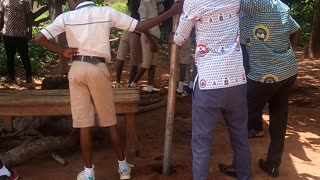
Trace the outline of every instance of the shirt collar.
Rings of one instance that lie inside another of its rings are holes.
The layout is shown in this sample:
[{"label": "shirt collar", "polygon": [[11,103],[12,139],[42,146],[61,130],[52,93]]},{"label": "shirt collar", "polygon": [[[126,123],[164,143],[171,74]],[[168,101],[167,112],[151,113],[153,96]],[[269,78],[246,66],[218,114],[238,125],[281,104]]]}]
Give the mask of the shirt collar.
[{"label": "shirt collar", "polygon": [[76,10],[79,9],[90,6],[96,6],[96,4],[94,2],[90,1],[85,1],[87,2],[83,2],[77,5],[76,9],[75,7]]}]

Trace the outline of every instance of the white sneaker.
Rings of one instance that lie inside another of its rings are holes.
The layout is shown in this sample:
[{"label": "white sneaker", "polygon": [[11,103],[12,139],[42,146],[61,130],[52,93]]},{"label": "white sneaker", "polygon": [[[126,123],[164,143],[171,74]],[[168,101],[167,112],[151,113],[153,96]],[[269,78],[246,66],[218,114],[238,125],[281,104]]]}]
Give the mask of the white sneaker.
[{"label": "white sneaker", "polygon": [[120,83],[116,83],[115,86],[115,88],[122,88],[122,85]]},{"label": "white sneaker", "polygon": [[78,174],[77,179],[78,180],[95,180],[95,177],[93,173],[93,175],[89,177],[85,176],[85,175],[84,171],[82,171]]},{"label": "white sneaker", "polygon": [[133,88],[138,86],[138,84],[133,82],[130,84],[130,87],[134,87]]},{"label": "white sneaker", "polygon": [[119,169],[118,171],[120,175],[120,180],[124,180],[131,179],[131,168],[135,166],[132,166],[134,165],[128,164],[128,169],[121,170]]},{"label": "white sneaker", "polygon": [[178,88],[177,90],[176,88],[176,92],[183,97],[188,96],[188,95],[187,91],[183,90],[182,90]]}]

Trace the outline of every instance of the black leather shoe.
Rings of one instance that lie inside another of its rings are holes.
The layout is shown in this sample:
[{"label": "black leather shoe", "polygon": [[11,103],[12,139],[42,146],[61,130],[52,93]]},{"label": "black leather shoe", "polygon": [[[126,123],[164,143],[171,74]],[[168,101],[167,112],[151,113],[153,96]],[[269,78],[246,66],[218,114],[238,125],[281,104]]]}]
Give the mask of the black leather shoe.
[{"label": "black leather shoe", "polygon": [[234,178],[237,178],[237,175],[236,168],[232,165],[218,164],[219,170],[224,174],[228,176],[230,176]]},{"label": "black leather shoe", "polygon": [[259,159],[259,167],[270,176],[273,177],[277,177],[279,176],[279,172],[278,168],[273,167],[269,166],[267,162],[265,160],[261,159]]}]

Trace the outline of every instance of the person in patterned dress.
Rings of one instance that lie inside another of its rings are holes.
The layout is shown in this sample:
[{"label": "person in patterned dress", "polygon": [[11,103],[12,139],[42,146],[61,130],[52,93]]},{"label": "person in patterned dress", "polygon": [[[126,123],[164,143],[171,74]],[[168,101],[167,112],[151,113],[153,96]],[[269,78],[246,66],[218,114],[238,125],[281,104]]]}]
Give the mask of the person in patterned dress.
[{"label": "person in patterned dress", "polygon": [[28,53],[28,40],[30,40],[32,36],[32,19],[31,2],[28,0],[0,0],[0,30],[2,30],[4,43],[4,47],[6,52],[7,60],[7,69],[8,77],[6,82],[11,83],[15,81],[15,57],[17,50],[21,58],[24,68],[26,72],[26,82],[31,84],[32,80],[32,71],[30,59]]}]

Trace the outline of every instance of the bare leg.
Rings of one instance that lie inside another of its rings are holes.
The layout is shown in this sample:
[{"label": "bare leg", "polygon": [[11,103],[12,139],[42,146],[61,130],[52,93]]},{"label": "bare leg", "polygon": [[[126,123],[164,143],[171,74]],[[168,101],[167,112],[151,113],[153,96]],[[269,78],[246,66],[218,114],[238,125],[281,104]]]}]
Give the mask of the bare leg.
[{"label": "bare leg", "polygon": [[148,70],[148,85],[153,85],[154,83],[155,70],[156,66],[152,65],[151,66]]},{"label": "bare leg", "polygon": [[114,126],[109,126],[108,129],[109,135],[112,145],[113,150],[117,157],[119,161],[123,161],[125,159],[124,152],[120,135],[119,134],[118,130],[116,125],[112,125]]},{"label": "bare leg", "polygon": [[180,64],[180,68],[179,79],[180,82],[184,82],[185,80],[187,68],[188,65],[186,64]]},{"label": "bare leg", "polygon": [[121,78],[124,65],[124,61],[120,60],[117,59],[116,62],[116,82],[119,83],[121,82]]},{"label": "bare leg", "polygon": [[136,76],[133,81],[133,83],[137,83],[141,78],[144,74],[147,69],[146,68],[142,68],[142,67],[138,69],[138,72]]},{"label": "bare leg", "polygon": [[91,129],[93,128],[89,127],[87,128],[81,128],[80,131],[80,139],[82,154],[84,162],[85,167],[88,168],[92,168],[92,148]]},{"label": "bare leg", "polygon": [[136,76],[137,75],[138,67],[136,66],[132,66],[131,69],[130,73],[129,80],[128,84],[130,84]]}]

